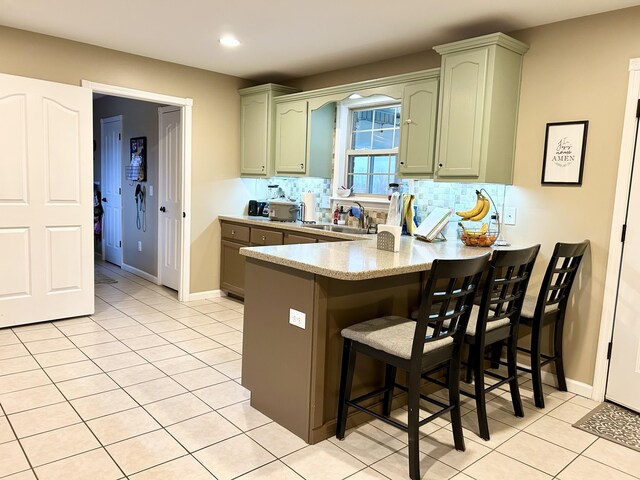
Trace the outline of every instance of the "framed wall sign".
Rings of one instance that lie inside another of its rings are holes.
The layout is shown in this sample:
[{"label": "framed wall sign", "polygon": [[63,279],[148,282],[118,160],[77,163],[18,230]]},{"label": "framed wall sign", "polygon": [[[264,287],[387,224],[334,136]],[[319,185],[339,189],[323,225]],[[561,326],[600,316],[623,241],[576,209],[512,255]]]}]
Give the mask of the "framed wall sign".
[{"label": "framed wall sign", "polygon": [[146,137],[136,137],[130,139],[130,151],[131,153],[130,164],[125,168],[126,178],[133,181],[146,181]]},{"label": "framed wall sign", "polygon": [[541,184],[550,185],[581,185],[582,181],[586,144],[588,121],[575,121],[571,122],[547,123],[546,130]]}]

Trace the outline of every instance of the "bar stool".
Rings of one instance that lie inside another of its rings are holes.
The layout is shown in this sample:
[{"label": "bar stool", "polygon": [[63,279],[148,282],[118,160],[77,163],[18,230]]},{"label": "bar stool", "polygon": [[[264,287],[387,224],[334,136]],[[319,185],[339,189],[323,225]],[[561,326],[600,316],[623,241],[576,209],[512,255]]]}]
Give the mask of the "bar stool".
[{"label": "bar stool", "polygon": [[[460,411],[459,380],[461,345],[480,277],[487,264],[489,253],[483,256],[462,260],[435,260],[422,293],[418,321],[396,316],[382,317],[362,322],[341,330],[344,339],[336,435],[337,439],[344,439],[349,406],[365,412],[408,433],[409,463],[410,479],[416,480],[420,478],[418,434],[419,427],[450,411],[455,446],[457,450],[465,450]],[[385,381],[383,387],[355,398],[350,398],[357,352],[385,362]],[[420,394],[421,377],[423,373],[429,373],[444,368],[448,368],[449,388],[449,404],[439,401]],[[408,420],[405,424],[390,417],[393,392],[396,387],[408,393]],[[419,403],[421,398],[440,407],[439,411],[424,419],[419,421]],[[362,405],[362,401],[382,395],[383,410],[380,414]],[[408,372],[406,386],[397,384],[395,380],[397,368]]]},{"label": "bar stool", "polygon": [[[524,416],[517,378],[517,346],[519,319],[527,288],[540,245],[536,245],[528,248],[515,250],[498,250],[494,251],[486,273],[483,278],[484,284],[480,305],[473,307],[464,338],[464,343],[469,346],[467,366],[467,381],[471,381],[468,373],[473,372],[475,393],[461,391],[460,393],[475,399],[480,437],[486,440],[490,439],[486,408],[486,394],[508,383],[515,415],[519,417]],[[501,347],[505,342],[507,346],[507,377],[503,376],[485,368],[485,351],[488,346],[497,345]],[[485,375],[497,379],[497,382],[485,387]]]},{"label": "bar stool", "polygon": [[[574,244],[566,243],[557,243],[548,265],[537,297],[526,296],[521,315],[521,324],[531,327],[531,349],[518,347],[518,350],[530,354],[531,368],[518,367],[518,369],[531,373],[534,392],[535,407],[544,408],[544,402],[541,375],[541,367],[551,362],[555,364],[558,386],[558,390],[567,391],[563,360],[563,350],[562,346],[564,321],[569,295],[584,253],[589,245],[589,240]],[[542,333],[544,325],[552,325],[551,330],[553,338],[552,354],[548,355],[541,353]]]}]

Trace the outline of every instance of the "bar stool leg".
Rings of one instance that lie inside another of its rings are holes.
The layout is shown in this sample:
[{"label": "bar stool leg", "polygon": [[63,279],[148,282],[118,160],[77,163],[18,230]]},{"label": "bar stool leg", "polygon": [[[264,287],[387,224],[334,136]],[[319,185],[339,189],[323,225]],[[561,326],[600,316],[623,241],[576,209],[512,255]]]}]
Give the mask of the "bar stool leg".
[{"label": "bar stool leg", "polygon": [[461,417],[460,397],[459,388],[459,382],[460,366],[459,362],[452,361],[450,362],[448,379],[449,403],[453,408],[450,413],[455,450],[464,451],[465,449],[465,445],[462,426]]},{"label": "bar stool leg", "polygon": [[531,370],[534,395],[534,401],[537,408],[545,408],[542,383],[541,378],[541,347],[542,327],[541,322],[533,324],[531,335],[532,335],[531,346]]},{"label": "bar stool leg", "polygon": [[472,367],[473,369],[474,355],[474,346],[470,345],[469,344],[468,350],[467,363],[466,368],[465,383],[469,384],[472,382],[473,378],[473,372]]},{"label": "bar stool leg", "polygon": [[339,397],[337,420],[337,426],[336,437],[341,440],[344,439],[346,427],[348,408],[346,402],[351,398],[351,391],[354,372],[355,360],[355,351],[351,348],[352,341],[344,338]]},{"label": "bar stool leg", "polygon": [[495,369],[499,368],[502,351],[503,343],[502,341],[496,343],[491,346],[491,369]]},{"label": "bar stool leg", "polygon": [[567,388],[563,362],[563,329],[564,319],[563,318],[556,320],[554,331],[554,347],[555,367],[558,385],[558,389],[561,391],[567,391]]},{"label": "bar stool leg", "polygon": [[419,415],[420,385],[421,377],[418,369],[414,369],[409,373],[408,384],[408,440],[409,462],[409,475],[411,480],[420,480],[420,463],[419,440]]},{"label": "bar stool leg", "polygon": [[508,375],[510,378],[509,384],[514,412],[517,417],[524,417],[524,412],[519,389],[517,370],[517,339],[518,337],[517,332],[514,332],[509,339],[507,343],[507,361]]},{"label": "bar stool leg", "polygon": [[478,348],[474,348],[476,355],[474,359],[474,366],[473,370],[474,374],[474,379],[476,406],[480,437],[488,441],[490,437],[486,409],[486,403],[484,381],[483,351]]},{"label": "bar stool leg", "polygon": [[389,416],[391,412],[392,403],[393,397],[393,393],[395,382],[397,368],[389,364],[386,364],[385,369],[385,391],[383,399],[383,416]]}]

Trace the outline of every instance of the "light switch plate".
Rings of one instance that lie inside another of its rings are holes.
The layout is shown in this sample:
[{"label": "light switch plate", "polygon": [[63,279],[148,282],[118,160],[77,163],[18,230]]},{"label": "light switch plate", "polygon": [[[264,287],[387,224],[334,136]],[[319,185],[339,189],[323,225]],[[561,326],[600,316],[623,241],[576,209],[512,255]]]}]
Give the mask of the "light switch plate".
[{"label": "light switch plate", "polygon": [[294,309],[290,309],[289,318],[289,323],[293,325],[302,329],[305,329],[306,314],[302,312],[298,311]]},{"label": "light switch plate", "polygon": [[507,225],[515,225],[516,223],[516,208],[514,207],[505,207],[504,212],[504,224]]}]

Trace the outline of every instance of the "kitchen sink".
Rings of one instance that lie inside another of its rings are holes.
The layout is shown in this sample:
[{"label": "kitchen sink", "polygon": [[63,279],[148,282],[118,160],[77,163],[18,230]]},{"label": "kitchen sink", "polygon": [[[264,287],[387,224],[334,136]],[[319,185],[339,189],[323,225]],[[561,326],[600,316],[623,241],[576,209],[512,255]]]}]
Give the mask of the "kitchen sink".
[{"label": "kitchen sink", "polygon": [[312,229],[319,230],[343,233],[350,234],[368,234],[367,229],[343,225],[327,224],[307,224],[303,227]]}]

